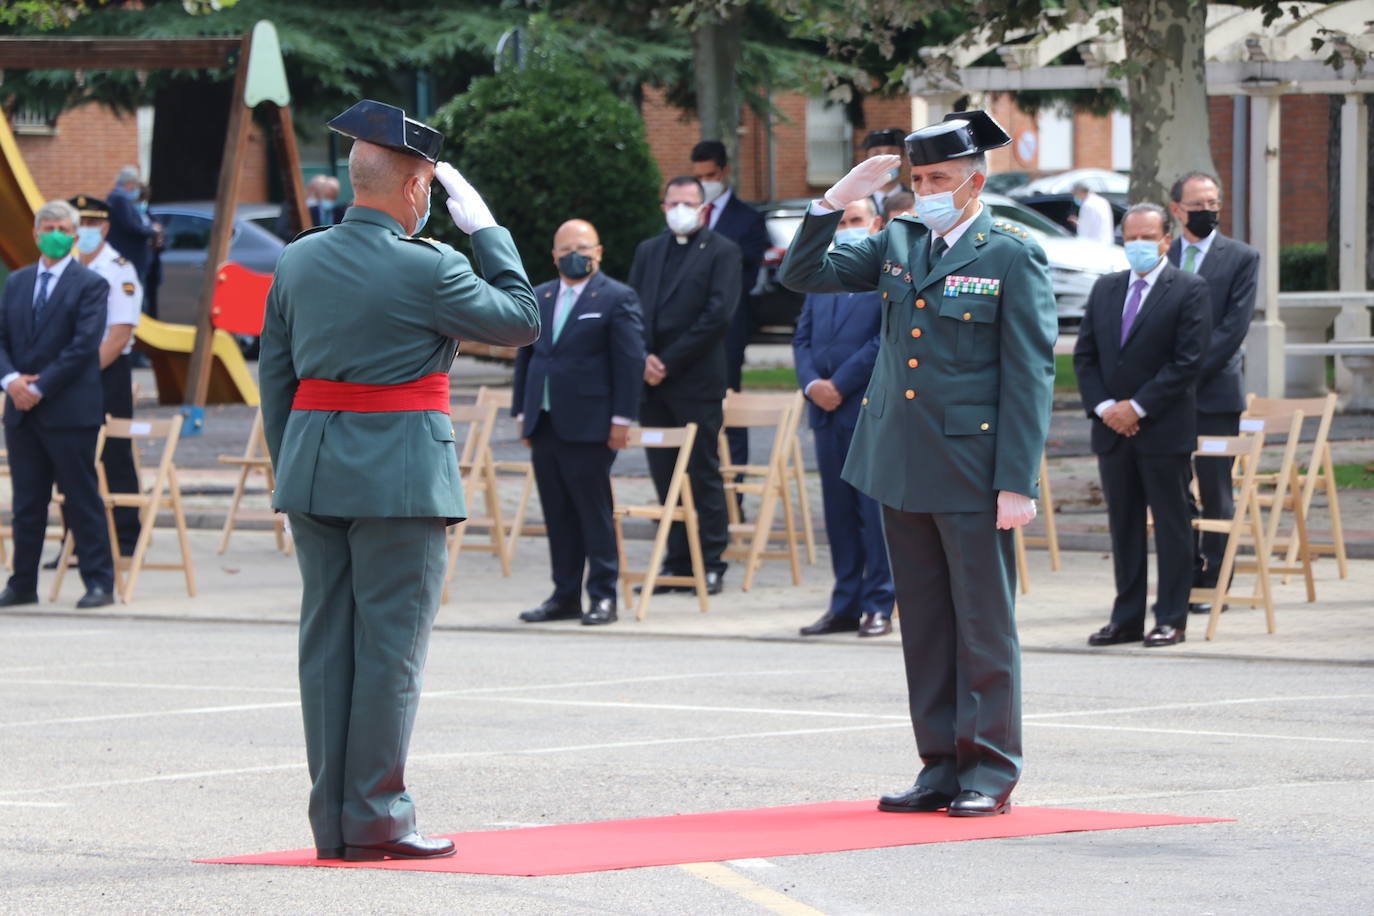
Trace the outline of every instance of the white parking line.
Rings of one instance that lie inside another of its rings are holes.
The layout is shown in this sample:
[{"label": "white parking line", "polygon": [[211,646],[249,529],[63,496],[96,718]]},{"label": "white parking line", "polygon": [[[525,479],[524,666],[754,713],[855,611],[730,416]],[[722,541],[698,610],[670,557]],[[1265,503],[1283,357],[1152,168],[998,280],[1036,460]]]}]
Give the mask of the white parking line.
[{"label": "white parking line", "polygon": [[55,725],[80,724],[176,716],[218,714],[271,709],[299,709],[299,701],[289,702],[258,704],[248,704],[214,707],[198,707],[181,709],[75,717],[0,723],[0,729],[31,727],[43,727]]},{"label": "white parking line", "polygon": [[1358,785],[1374,783],[1374,777],[1343,780],[1328,780],[1296,781],[1198,789],[1179,788],[1174,790],[1144,793],[1127,793],[1043,800],[1035,799],[1032,804],[1042,807],[1071,807],[1080,805],[1163,799],[1176,799],[1196,796],[1230,794],[1246,792],[1292,789],[1321,788],[1344,785]]},{"label": "white parking line", "polygon": [[1212,700],[1130,707],[1122,707],[1030,714],[1022,717],[1027,720],[1039,720],[1049,718],[1166,711],[1184,709],[1267,703],[1314,702],[1338,701],[1364,699],[1374,699],[1374,694],[1347,694],[1343,695],[1309,696],[1298,696],[1288,695]]},{"label": "white parking line", "polygon": [[519,697],[473,696],[472,699],[494,702],[597,708],[611,708],[722,713],[761,714],[785,716],[803,716],[879,720],[909,721],[909,716],[870,713],[772,708],[647,703],[623,701],[590,701]]},{"label": "white parking line", "polygon": [[33,630],[29,631],[21,630],[15,631],[7,629],[6,640],[23,637],[34,637],[38,638],[97,635],[106,635],[113,631],[109,629],[89,629],[83,630],[78,629],[74,630]]},{"label": "white parking line", "polygon": [[1184,735],[1192,737],[1222,737],[1247,739],[1356,744],[1361,745],[1374,745],[1374,739],[1350,738],[1221,731],[1099,725],[1075,723],[1037,722],[1026,723],[1029,725],[1039,727],[1168,735]]},{"label": "white parking line", "polygon": [[0,685],[6,684],[25,686],[60,686],[164,690],[180,692],[187,691],[211,691],[220,693],[233,692],[252,692],[297,695],[299,688],[257,687],[238,685],[146,683],[142,682],[98,681],[0,678]]}]

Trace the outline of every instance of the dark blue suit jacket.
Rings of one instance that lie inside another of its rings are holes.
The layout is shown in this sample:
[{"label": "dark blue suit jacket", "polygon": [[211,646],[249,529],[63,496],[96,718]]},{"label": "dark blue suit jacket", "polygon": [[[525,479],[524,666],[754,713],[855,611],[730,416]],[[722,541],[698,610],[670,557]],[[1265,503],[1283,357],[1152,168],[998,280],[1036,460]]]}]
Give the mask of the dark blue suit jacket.
[{"label": "dark blue suit jacket", "polygon": [[5,411],[4,423],[11,427],[30,419],[44,427],[99,427],[104,421],[103,396],[98,351],[105,329],[109,284],[104,278],[74,260],[68,264],[52,290],[36,328],[32,308],[38,266],[32,264],[9,274],[0,298],[0,378],[12,372],[39,375],[36,384],[44,396],[31,411],[22,411],[11,406]]},{"label": "dark blue suit jacket", "polygon": [[634,289],[597,272],[586,283],[555,344],[552,339],[559,280],[543,283],[534,290],[541,311],[541,335],[535,343],[519,349],[515,363],[512,412],[523,417],[522,436],[530,437],[541,412],[546,378],[549,382],[550,416],[556,436],[570,442],[606,442],[613,416],[637,420],[644,372],[643,321],[639,302]]},{"label": "dark blue suit jacket", "polygon": [[834,412],[828,412],[809,402],[809,425],[816,429],[834,421],[852,429],[857,424],[862,394],[872,376],[879,348],[882,316],[881,298],[877,292],[810,294],[806,296],[793,340],[794,362],[799,384],[803,390],[815,379],[830,379],[844,397],[843,403]]},{"label": "dark blue suit jacket", "polygon": [[745,307],[750,292],[757,282],[759,268],[770,241],[763,216],[751,206],[744,202],[733,192],[712,230],[735,242],[740,247],[741,261],[741,290],[740,307]]},{"label": "dark blue suit jacket", "polygon": [[151,223],[139,209],[133,200],[116,190],[107,195],[110,209],[110,225],[107,241],[117,252],[133,264],[141,280],[146,276],[151,256],[150,240],[155,234]]},{"label": "dark blue suit jacket", "polygon": [[[1217,232],[1197,273],[1207,282],[1210,293],[1211,317],[1211,333],[1203,356],[1197,391],[1197,410],[1206,413],[1239,413],[1245,409],[1243,366],[1243,344],[1254,313],[1259,261],[1259,253],[1253,247]],[[1171,265],[1179,267],[1184,243],[1181,235],[1171,244],[1167,255]]]}]

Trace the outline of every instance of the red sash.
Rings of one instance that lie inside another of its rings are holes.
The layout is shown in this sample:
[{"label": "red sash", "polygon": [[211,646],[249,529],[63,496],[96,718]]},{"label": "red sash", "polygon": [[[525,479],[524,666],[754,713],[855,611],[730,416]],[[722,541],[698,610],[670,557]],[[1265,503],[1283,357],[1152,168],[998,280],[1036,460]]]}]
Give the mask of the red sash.
[{"label": "red sash", "polygon": [[316,379],[301,379],[291,408],[295,410],[366,412],[437,411],[446,414],[450,413],[450,393],[449,376],[445,373],[433,373],[411,381],[394,385],[373,385]]}]

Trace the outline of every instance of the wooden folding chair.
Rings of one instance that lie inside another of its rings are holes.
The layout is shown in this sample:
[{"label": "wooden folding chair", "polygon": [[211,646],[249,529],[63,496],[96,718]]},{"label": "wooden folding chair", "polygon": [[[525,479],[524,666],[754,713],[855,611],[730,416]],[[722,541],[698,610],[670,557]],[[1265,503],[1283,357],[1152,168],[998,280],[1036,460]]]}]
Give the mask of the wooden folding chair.
[{"label": "wooden folding chair", "polygon": [[[718,441],[731,542],[724,553],[726,557],[746,559],[743,590],[750,590],[754,576],[763,559],[786,559],[790,562],[793,584],[801,583],[798,535],[788,484],[788,465],[801,404],[801,392],[784,397],[738,393],[729,391],[724,401],[722,427]],[[736,465],[730,462],[728,439],[724,431],[729,428],[749,429],[768,428],[775,430],[767,464]],[[761,497],[752,522],[745,522],[737,497],[745,495]],[[779,503],[783,511],[783,527],[779,532],[774,530],[773,523]],[[772,540],[782,540],[786,547],[781,550],[768,550]]]},{"label": "wooden folding chair", "polygon": [[[1264,545],[1269,554],[1269,570],[1271,574],[1283,574],[1285,583],[1289,574],[1303,574],[1309,603],[1316,600],[1312,566],[1312,552],[1309,544],[1295,457],[1301,437],[1304,411],[1291,408],[1292,401],[1266,399],[1253,414],[1248,411],[1241,416],[1241,430],[1266,440],[1271,436],[1283,435],[1285,439],[1281,461],[1277,472],[1256,472],[1256,498],[1261,508],[1268,510]],[[1281,520],[1286,511],[1292,513],[1293,523],[1286,533],[1280,534]],[[1285,559],[1291,542],[1297,544],[1296,562]]]},{"label": "wooden folding chair", "polygon": [[[692,586],[696,592],[701,612],[708,612],[709,604],[699,533],[698,519],[687,469],[698,428],[694,422],[679,428],[655,428],[631,427],[628,434],[628,447],[677,448],[678,455],[663,504],[635,505],[614,505],[613,514],[621,581],[626,607],[634,606],[633,585],[642,585],[635,615],[637,620],[644,620],[655,586],[660,585]],[[623,519],[640,518],[656,521],[657,525],[648,565],[644,571],[634,571],[629,568],[624,545]],[[659,574],[673,522],[679,522],[685,525],[692,570],[692,576],[664,576]]]},{"label": "wooden folding chair", "polygon": [[1060,571],[1061,565],[1054,504],[1048,471],[1047,457],[1042,453],[1039,475],[1040,497],[1040,511],[1044,518],[1046,527],[1046,535],[1029,535],[1024,533],[1024,528],[1013,529],[1014,555],[1017,571],[1019,587],[1022,594],[1028,594],[1030,589],[1028,565],[1026,555],[1026,546],[1044,546],[1048,548],[1052,571]]},{"label": "wooden folding chair", "polygon": [[[1304,399],[1259,399],[1253,393],[1248,396],[1246,415],[1261,416],[1273,410],[1301,410],[1306,417],[1318,417],[1318,424],[1305,470],[1298,473],[1302,497],[1302,515],[1310,519],[1312,501],[1315,491],[1320,488],[1326,500],[1331,525],[1332,541],[1328,543],[1309,541],[1308,547],[1313,559],[1326,555],[1333,555],[1337,561],[1339,577],[1343,579],[1348,576],[1347,557],[1329,438],[1337,401],[1336,393],[1329,393],[1325,397]],[[1297,558],[1298,544],[1290,539],[1285,557],[1285,565],[1292,567]],[[1283,578],[1285,585],[1290,574],[1286,572]]]},{"label": "wooden folding chair", "polygon": [[[96,441],[96,469],[100,494],[104,505],[108,532],[114,564],[115,589],[124,603],[129,603],[142,570],[181,570],[184,574],[188,596],[195,596],[196,589],[187,528],[174,459],[183,421],[180,415],[162,421],[144,421],[116,418],[107,416]],[[148,490],[138,493],[111,493],[100,458],[106,441],[111,438],[131,439],[131,446],[139,442],[161,439],[163,444],[152,483]],[[177,533],[181,558],[181,563],[148,563],[146,556],[158,515],[163,508],[170,508]],[[123,507],[139,509],[140,529],[133,556],[120,557],[113,510]],[[69,531],[64,540],[50,599],[56,601],[74,550],[74,539]]]},{"label": "wooden folding chair", "polygon": [[[271,495],[275,487],[275,478],[265,439],[262,415],[260,408],[256,414],[244,452],[240,455],[217,455],[217,461],[222,464],[237,467],[239,472],[233,495],[227,512],[218,553],[225,553],[231,536],[239,520],[271,520],[275,536],[277,549],[289,556],[293,551],[292,543],[286,530],[285,515],[272,510],[270,506]],[[257,473],[263,474],[270,504],[267,509],[244,509],[241,505],[250,476]]]},{"label": "wooden folding chair", "polygon": [[[535,487],[535,479],[532,461],[496,461],[488,446],[489,461],[499,482],[503,479],[518,481],[520,485],[520,492],[511,521],[507,527],[508,539],[507,554],[513,560],[520,536],[543,536],[547,533],[544,525],[526,525],[525,520],[530,499]],[[479,386],[476,404],[496,403],[499,414],[511,405],[511,390]]]},{"label": "wooden folding chair", "polygon": [[[1227,604],[1244,604],[1264,607],[1268,633],[1275,633],[1275,626],[1268,563],[1269,551],[1265,542],[1265,525],[1257,497],[1256,479],[1263,442],[1262,435],[1245,434],[1233,437],[1201,436],[1192,457],[1232,458],[1240,460],[1241,472],[1232,519],[1194,519],[1191,524],[1196,531],[1225,534],[1227,538],[1217,584],[1214,588],[1192,588],[1189,603],[1210,603],[1212,607],[1205,636],[1208,641],[1212,639],[1222,612]],[[1238,595],[1231,588],[1232,574],[1237,571],[1253,571],[1258,579],[1253,595]],[[1237,552],[1243,541],[1249,541],[1256,549],[1253,563],[1237,562]]]},{"label": "wooden folding chair", "polygon": [[[450,529],[448,536],[448,557],[442,601],[448,602],[449,588],[460,552],[465,549],[494,553],[500,562],[503,575],[508,577],[511,573],[510,559],[500,508],[495,474],[490,457],[490,442],[498,407],[493,400],[485,404],[454,405],[450,413],[454,427],[466,425],[463,448],[459,458],[459,468],[469,516]],[[472,530],[485,530],[488,535],[487,543],[468,543],[465,536]],[[475,510],[479,496],[486,510],[486,515],[476,515]]]},{"label": "wooden folding chair", "polygon": [[785,457],[784,484],[787,489],[794,490],[800,527],[805,547],[808,565],[814,565],[816,561],[816,551],[813,521],[806,479],[806,473],[801,435],[805,398],[798,392],[799,400],[790,443],[790,447]]}]

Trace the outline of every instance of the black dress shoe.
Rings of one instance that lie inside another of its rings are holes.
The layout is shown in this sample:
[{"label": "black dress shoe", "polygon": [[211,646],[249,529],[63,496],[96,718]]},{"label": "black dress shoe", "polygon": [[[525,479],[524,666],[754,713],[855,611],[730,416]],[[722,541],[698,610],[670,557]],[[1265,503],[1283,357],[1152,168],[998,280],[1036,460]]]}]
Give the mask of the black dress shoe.
[{"label": "black dress shoe", "polygon": [[36,591],[32,592],[23,593],[15,591],[12,587],[6,587],[0,594],[0,607],[6,607],[38,603],[38,596]]},{"label": "black dress shoe", "polygon": [[999,815],[1009,813],[1011,806],[1008,799],[997,799],[980,792],[969,790],[962,792],[950,802],[948,814],[952,817],[975,817]]},{"label": "black dress shoe", "polygon": [[100,587],[92,587],[76,603],[76,609],[86,609],[105,606],[114,604],[114,595],[109,591]]},{"label": "black dress shoe", "polygon": [[1143,637],[1143,630],[1138,629],[1128,630],[1116,623],[1109,623],[1096,632],[1089,636],[1088,641],[1089,646],[1105,646],[1123,643],[1140,641]]},{"label": "black dress shoe", "polygon": [[317,848],[316,853],[316,860],[338,860],[344,858],[345,847],[332,847],[330,848]]},{"label": "black dress shoe", "polygon": [[1189,605],[1189,612],[1192,614],[1210,614],[1213,605],[1209,603],[1193,603]]},{"label": "black dress shoe", "polygon": [[803,636],[823,635],[833,633],[859,631],[860,625],[858,618],[840,618],[827,613],[814,623],[800,628],[799,633]]},{"label": "black dress shoe", "polygon": [[952,800],[951,796],[920,785],[916,785],[902,794],[881,796],[877,808],[882,811],[904,813],[934,812],[948,807]]},{"label": "black dress shoe", "polygon": [[518,618],[524,622],[543,622],[557,620],[578,618],[582,616],[581,608],[576,604],[564,604],[554,599],[549,599],[536,608],[521,612]]},{"label": "black dress shoe", "polygon": [[[42,564],[42,569],[51,571],[58,568],[60,557],[60,555]],[[74,563],[77,558],[73,558]]]},{"label": "black dress shoe", "polygon": [[401,859],[424,859],[445,857],[454,855],[456,849],[452,841],[444,838],[428,838],[414,832],[396,840],[378,844],[345,847],[344,858],[349,861],[376,861],[390,858]]},{"label": "black dress shoe", "polygon": [[870,614],[865,616],[858,630],[858,637],[874,637],[888,635],[893,631],[890,617],[883,617],[876,614]]},{"label": "black dress shoe", "polygon": [[1184,642],[1187,635],[1183,629],[1165,625],[1155,626],[1144,639],[1144,647],[1156,647],[1169,646]]},{"label": "black dress shoe", "polygon": [[616,602],[612,597],[596,600],[581,617],[581,625],[601,625],[613,623],[617,620]]},{"label": "black dress shoe", "polygon": [[705,575],[706,589],[708,595],[715,595],[720,594],[723,590],[723,581],[724,573],[720,571],[707,571]]}]

